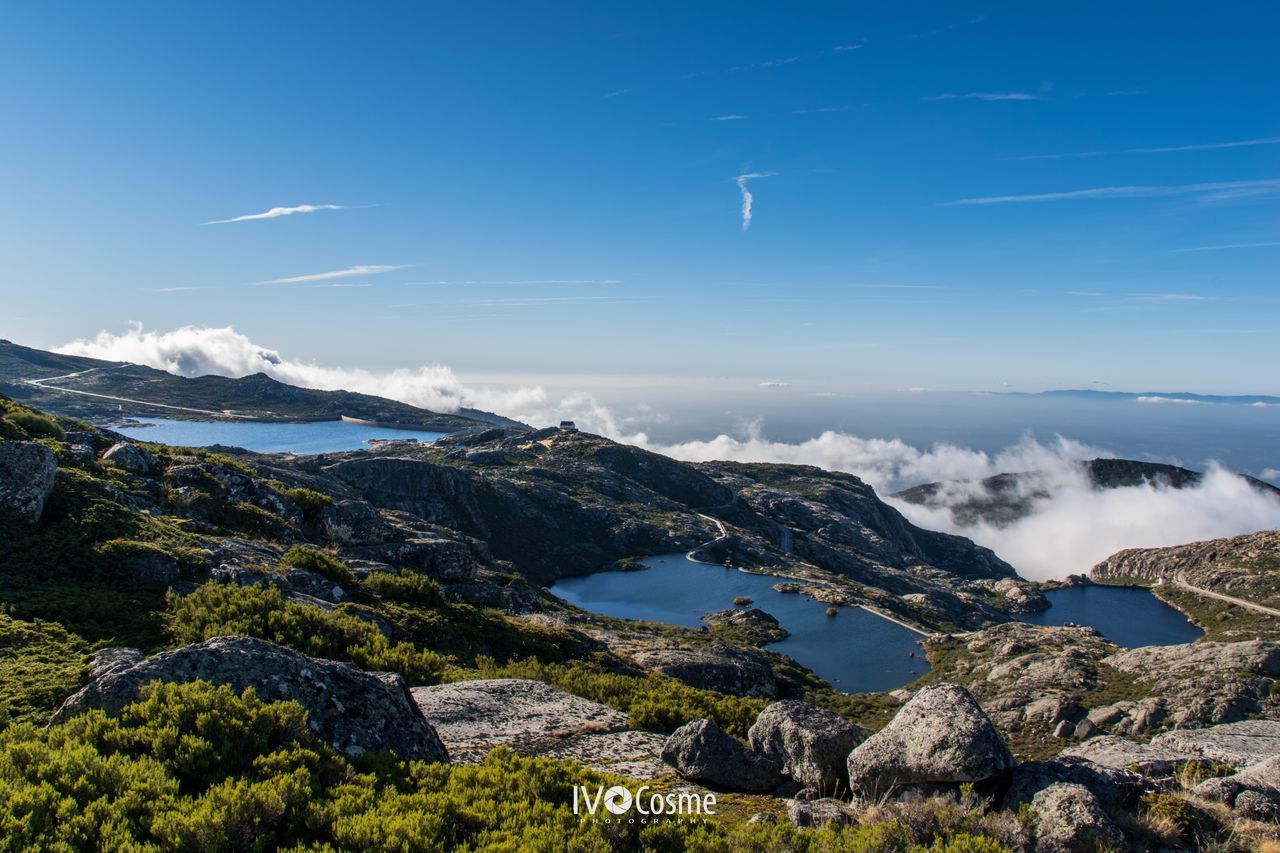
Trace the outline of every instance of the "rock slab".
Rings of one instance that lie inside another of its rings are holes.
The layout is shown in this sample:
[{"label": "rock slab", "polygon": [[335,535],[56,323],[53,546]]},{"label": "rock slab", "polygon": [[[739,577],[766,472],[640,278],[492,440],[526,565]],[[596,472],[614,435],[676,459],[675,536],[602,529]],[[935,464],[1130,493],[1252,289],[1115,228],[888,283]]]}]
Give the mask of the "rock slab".
[{"label": "rock slab", "polygon": [[748,733],[751,748],[781,766],[783,773],[802,785],[830,794],[847,790],[848,782],[846,761],[850,752],[869,736],[869,731],[848,722],[835,713],[798,700],[785,700],[771,704],[762,711]]},{"label": "rock slab", "polygon": [[37,442],[13,441],[1,441],[0,446],[0,512],[14,517],[24,524],[33,525],[39,521],[49,495],[53,488],[57,466],[56,457],[50,449]]}]

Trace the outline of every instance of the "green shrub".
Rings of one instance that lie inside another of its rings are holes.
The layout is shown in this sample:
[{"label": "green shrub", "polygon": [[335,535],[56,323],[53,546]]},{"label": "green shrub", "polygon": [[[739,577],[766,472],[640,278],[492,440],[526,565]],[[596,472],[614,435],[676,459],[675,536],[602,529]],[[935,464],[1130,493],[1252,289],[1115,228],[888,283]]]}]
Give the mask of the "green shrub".
[{"label": "green shrub", "polygon": [[313,520],[322,510],[334,503],[331,497],[318,491],[303,487],[283,489],[281,494],[296,504],[303,512],[307,520]]},{"label": "green shrub", "polygon": [[79,686],[88,656],[88,645],[81,639],[55,623],[39,621],[26,622],[0,614],[0,725],[13,721],[46,722],[53,708]]},{"label": "green shrub", "polygon": [[409,572],[397,575],[386,572],[371,572],[362,583],[365,589],[380,597],[433,608],[439,608],[445,604],[443,594],[435,580],[424,574]]},{"label": "green shrub", "polygon": [[269,640],[312,656],[348,661],[366,669],[399,672],[412,686],[439,682],[450,661],[447,657],[405,642],[393,643],[380,632],[377,626],[341,610],[326,611],[285,601],[278,589],[254,586],[245,587],[207,583],[185,597],[169,591],[164,619],[168,635],[180,646],[220,636],[243,635]]},{"label": "green shrub", "polygon": [[295,545],[283,554],[279,563],[286,567],[307,569],[315,572],[336,583],[351,585],[356,584],[356,579],[344,563],[325,551],[310,545]]},{"label": "green shrub", "polygon": [[53,417],[22,408],[15,408],[4,416],[4,420],[17,427],[23,431],[27,437],[34,439],[43,438],[62,440],[65,436],[65,432]]}]

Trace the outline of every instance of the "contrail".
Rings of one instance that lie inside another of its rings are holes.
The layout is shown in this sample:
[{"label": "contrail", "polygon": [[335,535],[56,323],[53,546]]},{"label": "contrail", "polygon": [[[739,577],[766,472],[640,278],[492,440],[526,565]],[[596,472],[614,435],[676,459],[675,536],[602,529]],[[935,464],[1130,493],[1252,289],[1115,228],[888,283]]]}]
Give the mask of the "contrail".
[{"label": "contrail", "polygon": [[769,177],[777,174],[770,172],[761,172],[757,173],[742,173],[734,179],[741,193],[742,199],[741,210],[742,230],[747,230],[750,226],[752,219],[753,196],[747,186],[748,180],[752,179]]}]

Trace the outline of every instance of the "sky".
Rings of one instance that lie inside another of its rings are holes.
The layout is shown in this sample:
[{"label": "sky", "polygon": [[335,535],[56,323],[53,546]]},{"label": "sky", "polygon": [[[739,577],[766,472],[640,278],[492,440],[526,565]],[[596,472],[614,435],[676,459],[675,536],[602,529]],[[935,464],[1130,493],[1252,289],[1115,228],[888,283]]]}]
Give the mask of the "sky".
[{"label": "sky", "polygon": [[1072,387],[1280,394],[1280,112],[1274,42],[1280,7],[1229,3],[486,3],[7,3],[0,7],[0,336],[43,348],[132,327],[164,333],[187,326],[225,328],[297,361],[377,372],[440,363],[467,377],[595,375],[594,382],[826,382],[866,388],[1025,389]]}]

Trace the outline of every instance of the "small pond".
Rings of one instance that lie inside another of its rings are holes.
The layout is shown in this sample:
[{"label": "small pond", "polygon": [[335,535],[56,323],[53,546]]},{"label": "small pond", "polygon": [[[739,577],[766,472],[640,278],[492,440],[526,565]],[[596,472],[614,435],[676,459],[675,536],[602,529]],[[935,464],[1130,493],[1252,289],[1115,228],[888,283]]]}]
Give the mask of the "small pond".
[{"label": "small pond", "polygon": [[217,444],[238,447],[257,452],[309,454],[347,451],[365,448],[369,439],[415,439],[420,442],[429,443],[441,437],[444,433],[372,427],[336,421],[290,423],[277,423],[225,421],[193,421],[152,418],[135,418],[142,426],[127,426],[114,428],[117,432],[138,440],[188,447],[203,447]]},{"label": "small pond", "polygon": [[827,616],[828,605],[799,594],[785,594],[774,591],[771,586],[785,579],[690,561],[683,553],[645,558],[646,571],[604,572],[560,580],[550,592],[579,607],[608,616],[696,627],[704,624],[699,617],[705,613],[732,608],[735,596],[747,596],[755,606],[773,615],[792,635],[766,648],[791,657],[845,692],[871,692],[897,688],[928,672],[918,634],[862,608],[838,607],[836,616]]},{"label": "small pond", "polygon": [[1018,617],[1023,621],[1043,626],[1059,626],[1069,622],[1094,627],[1115,644],[1130,648],[1155,645],[1172,645],[1192,642],[1203,636],[1203,632],[1181,613],[1145,589],[1099,585],[1087,585],[1050,591],[1045,594],[1051,605],[1048,610]]}]

